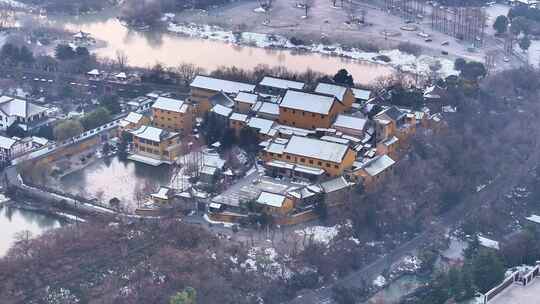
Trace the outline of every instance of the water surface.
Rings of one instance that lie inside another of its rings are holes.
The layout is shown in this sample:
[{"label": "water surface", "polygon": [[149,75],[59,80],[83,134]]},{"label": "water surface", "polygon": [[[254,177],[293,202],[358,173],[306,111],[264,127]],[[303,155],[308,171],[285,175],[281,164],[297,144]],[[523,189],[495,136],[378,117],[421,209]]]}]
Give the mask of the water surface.
[{"label": "water surface", "polygon": [[168,166],[164,165],[155,167],[132,161],[121,161],[116,157],[110,157],[97,160],[88,166],[80,170],[64,176],[61,180],[63,190],[72,193],[81,195],[88,198],[94,198],[106,203],[115,197],[119,199],[123,205],[132,210],[146,201],[149,194],[156,190],[160,186],[169,184],[171,174]]},{"label": "water surface", "polygon": [[292,71],[302,72],[308,69],[334,75],[340,68],[345,68],[353,75],[356,82],[367,84],[382,76],[387,76],[394,72],[393,67],[374,63],[312,53],[295,53],[290,50],[275,50],[246,46],[239,46],[213,40],[183,37],[160,31],[152,31],[140,32],[127,29],[116,18],[115,12],[77,17],[48,17],[51,21],[72,31],[82,31],[90,33],[94,38],[107,42],[106,46],[93,50],[97,55],[102,57],[115,58],[119,49],[128,56],[130,65],[147,67],[159,63],[169,66],[175,66],[183,62],[189,62],[203,68],[207,71],[211,71],[221,66],[234,66],[246,69],[251,69],[260,64],[265,64],[272,67],[283,66]]},{"label": "water surface", "polygon": [[29,231],[34,238],[47,230],[60,227],[61,225],[58,219],[49,215],[19,209],[0,204],[0,257],[5,255],[16,239],[17,235],[24,231]]}]

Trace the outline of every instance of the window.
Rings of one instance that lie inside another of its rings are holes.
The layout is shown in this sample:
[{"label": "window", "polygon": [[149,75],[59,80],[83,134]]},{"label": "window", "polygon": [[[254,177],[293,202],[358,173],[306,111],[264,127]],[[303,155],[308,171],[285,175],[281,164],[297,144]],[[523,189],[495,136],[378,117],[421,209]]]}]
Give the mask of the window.
[{"label": "window", "polygon": [[324,165],[328,168],[329,168],[332,166],[328,163],[327,163]]},{"label": "window", "polygon": [[302,111],[302,116],[305,116],[305,111]]},{"label": "window", "polygon": [[285,108],[281,109],[284,111],[282,112],[287,112],[287,109]]},{"label": "window", "polygon": [[300,158],[300,161],[303,163],[305,163],[305,158]]},{"label": "window", "polygon": [[321,114],[321,118],[324,118],[324,116],[325,115]]},{"label": "window", "polygon": [[292,158],[288,155],[287,154],[286,159],[290,160]]},{"label": "window", "polygon": [[316,116],[313,112],[312,115],[312,117],[315,117]]},{"label": "window", "polygon": [[315,163],[314,162],[314,161],[310,159],[309,162],[311,164]]},{"label": "window", "polygon": [[297,112],[294,110],[292,110],[292,113],[295,114]]},{"label": "window", "polygon": [[335,170],[336,169],[339,169],[339,166],[338,165],[334,165]]},{"label": "window", "polygon": [[320,161],[318,161],[318,165],[321,166],[322,166],[322,162]]}]

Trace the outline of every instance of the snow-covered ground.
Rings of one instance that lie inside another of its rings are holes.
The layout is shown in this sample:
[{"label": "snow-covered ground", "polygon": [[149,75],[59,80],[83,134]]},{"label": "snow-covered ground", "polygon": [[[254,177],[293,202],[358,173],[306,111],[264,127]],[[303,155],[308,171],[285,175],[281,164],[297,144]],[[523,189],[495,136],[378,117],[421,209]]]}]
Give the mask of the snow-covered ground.
[{"label": "snow-covered ground", "polygon": [[[257,247],[253,247],[249,249],[246,260],[240,264],[240,267],[248,271],[261,271],[266,276],[272,278],[276,278],[280,277],[287,278],[291,277],[292,273],[290,269],[285,265],[284,260],[288,260],[286,256],[280,259],[280,257],[274,248],[270,247],[266,248]],[[236,264],[237,258],[231,258],[231,261]]]},{"label": "snow-covered ground", "polygon": [[24,4],[20,2],[13,0],[0,0],[0,6],[6,5],[10,6],[14,8],[25,8],[28,7]]},{"label": "snow-covered ground", "polygon": [[[216,26],[191,24],[178,24],[170,22],[168,26],[169,31],[177,34],[206,39],[211,39],[233,44],[254,46],[264,48],[276,48],[297,49],[312,52],[374,62],[381,64],[388,64],[397,68],[405,72],[411,72],[421,74],[427,74],[431,72],[430,67],[439,62],[441,67],[438,72],[442,77],[458,73],[454,69],[454,64],[452,60],[423,55],[417,56],[401,52],[398,50],[385,50],[378,52],[366,52],[353,48],[346,48],[337,44],[327,45],[320,44],[304,45],[296,45],[284,36],[263,34],[250,32],[234,32],[228,31]],[[387,63],[375,60],[374,58],[382,55],[387,56],[391,62]]]},{"label": "snow-covered ground", "polygon": [[302,237],[306,236],[305,237],[319,243],[325,244],[327,245],[338,235],[339,231],[340,225],[337,225],[329,227],[319,226],[315,226],[307,227],[301,230],[296,230],[295,233]]}]

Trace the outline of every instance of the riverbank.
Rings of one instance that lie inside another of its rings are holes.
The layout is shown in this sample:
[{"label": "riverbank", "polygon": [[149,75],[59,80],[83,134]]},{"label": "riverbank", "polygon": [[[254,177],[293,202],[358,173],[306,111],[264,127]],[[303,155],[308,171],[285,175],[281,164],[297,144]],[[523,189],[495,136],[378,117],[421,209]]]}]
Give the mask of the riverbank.
[{"label": "riverbank", "polygon": [[201,25],[193,23],[176,23],[173,21],[169,21],[167,29],[170,32],[175,34],[194,38],[207,39],[243,46],[248,46],[261,48],[278,50],[283,49],[292,50],[301,53],[316,53],[330,56],[341,57],[358,61],[365,61],[377,64],[385,65],[389,65],[400,71],[423,75],[427,75],[432,72],[432,67],[440,62],[439,74],[444,77],[458,73],[454,68],[454,64],[453,60],[425,55],[416,56],[402,52],[396,49],[382,50],[375,52],[364,51],[356,48],[335,43],[331,44],[316,43],[308,44],[297,38],[288,38],[282,35],[270,34],[264,34],[252,32],[235,32],[226,30],[218,26],[212,25]]}]

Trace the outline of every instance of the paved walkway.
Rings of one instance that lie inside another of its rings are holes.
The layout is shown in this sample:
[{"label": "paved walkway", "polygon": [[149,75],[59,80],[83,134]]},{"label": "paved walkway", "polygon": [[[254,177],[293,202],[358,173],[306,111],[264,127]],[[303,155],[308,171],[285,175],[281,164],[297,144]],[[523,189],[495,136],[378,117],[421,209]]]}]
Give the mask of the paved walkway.
[{"label": "paved walkway", "polygon": [[490,301],[489,304],[533,304],[540,303],[540,278],[537,277],[536,279],[532,281],[529,285],[525,286],[515,283],[506,289]]}]

